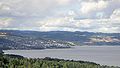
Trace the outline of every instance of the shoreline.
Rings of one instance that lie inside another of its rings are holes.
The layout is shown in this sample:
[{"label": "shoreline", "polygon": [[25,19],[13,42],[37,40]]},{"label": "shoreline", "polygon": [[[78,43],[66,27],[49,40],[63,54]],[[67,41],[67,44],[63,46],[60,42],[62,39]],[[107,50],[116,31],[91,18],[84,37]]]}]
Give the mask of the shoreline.
[{"label": "shoreline", "polygon": [[120,47],[112,46],[72,46],[71,48],[67,48],[66,50],[66,48],[62,49],[51,49],[35,50],[2,50],[6,53],[4,54],[14,54],[21,55],[27,58],[42,58],[47,57],[56,58],[65,59],[70,60],[68,59],[73,60],[81,60],[95,62],[101,64],[101,65],[118,66],[120,65],[119,62],[119,53]]}]

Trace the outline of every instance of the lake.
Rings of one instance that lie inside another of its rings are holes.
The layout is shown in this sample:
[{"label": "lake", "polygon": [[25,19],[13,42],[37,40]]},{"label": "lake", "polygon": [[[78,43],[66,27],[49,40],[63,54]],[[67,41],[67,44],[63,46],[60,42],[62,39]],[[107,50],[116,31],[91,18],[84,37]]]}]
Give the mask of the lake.
[{"label": "lake", "polygon": [[4,50],[5,54],[14,54],[21,55],[25,57],[32,58],[39,58],[50,57],[54,58],[67,59],[80,60],[93,62],[101,64],[101,65],[120,66],[120,46],[74,46],[74,47],[67,49],[53,49],[37,50]]}]

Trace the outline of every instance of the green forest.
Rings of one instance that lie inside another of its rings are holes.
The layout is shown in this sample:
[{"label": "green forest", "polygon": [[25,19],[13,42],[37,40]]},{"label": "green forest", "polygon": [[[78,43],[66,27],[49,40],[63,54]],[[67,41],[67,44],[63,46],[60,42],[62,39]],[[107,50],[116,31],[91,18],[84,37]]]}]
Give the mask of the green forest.
[{"label": "green forest", "polygon": [[16,55],[12,55],[2,54],[1,52],[0,57],[0,68],[120,68],[120,67],[108,66],[104,65],[106,66],[101,66],[100,64],[92,63],[94,62],[81,61],[67,60],[62,59],[52,58],[47,57],[42,59],[36,58],[38,59],[27,58],[21,57],[23,56]]}]

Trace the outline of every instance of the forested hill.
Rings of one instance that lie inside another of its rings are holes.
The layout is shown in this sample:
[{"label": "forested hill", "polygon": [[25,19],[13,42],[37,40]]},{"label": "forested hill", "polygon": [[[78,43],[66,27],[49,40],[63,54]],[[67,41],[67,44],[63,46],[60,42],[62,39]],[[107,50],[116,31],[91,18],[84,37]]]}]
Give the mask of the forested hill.
[{"label": "forested hill", "polygon": [[62,59],[52,58],[47,57],[43,59],[38,59],[40,58],[36,59],[31,59],[25,58],[21,56],[15,55],[5,55],[0,53],[0,68],[120,68],[120,67],[108,66],[104,65],[106,66],[103,66],[99,64],[93,63],[94,62],[81,61],[67,60]]},{"label": "forested hill", "polygon": [[7,48],[14,49],[32,49],[30,48],[37,49],[54,48],[68,48],[72,45],[112,45],[112,46],[116,45],[120,45],[120,33],[101,33],[85,32],[75,32],[59,31],[55,31],[45,32],[31,31],[27,31],[11,30],[0,30],[0,47],[4,49],[9,49]]}]

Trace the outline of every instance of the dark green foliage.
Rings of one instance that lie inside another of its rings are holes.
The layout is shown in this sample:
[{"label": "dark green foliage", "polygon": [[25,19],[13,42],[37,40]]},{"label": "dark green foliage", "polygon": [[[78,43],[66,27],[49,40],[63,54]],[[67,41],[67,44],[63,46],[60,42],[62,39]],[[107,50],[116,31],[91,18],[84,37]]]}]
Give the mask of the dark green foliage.
[{"label": "dark green foliage", "polygon": [[43,59],[38,59],[40,58],[36,59],[33,59],[29,58],[31,59],[20,57],[16,55],[16,58],[14,54],[14,58],[13,55],[4,55],[0,57],[0,68],[120,68],[120,67],[116,67],[110,66],[112,67],[108,66],[102,66],[98,64],[92,62],[80,61],[66,60],[62,59],[58,59],[54,58],[55,59],[47,57]]}]

